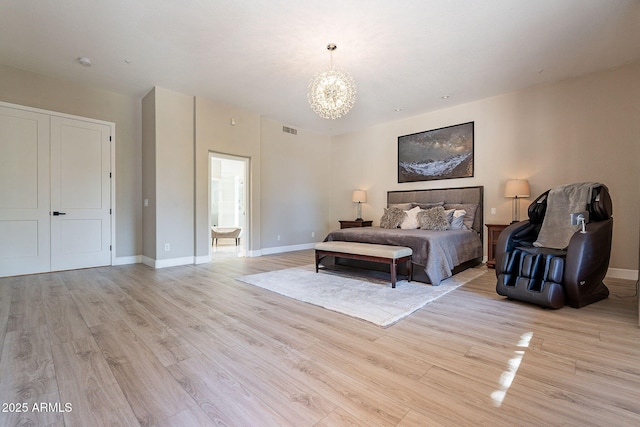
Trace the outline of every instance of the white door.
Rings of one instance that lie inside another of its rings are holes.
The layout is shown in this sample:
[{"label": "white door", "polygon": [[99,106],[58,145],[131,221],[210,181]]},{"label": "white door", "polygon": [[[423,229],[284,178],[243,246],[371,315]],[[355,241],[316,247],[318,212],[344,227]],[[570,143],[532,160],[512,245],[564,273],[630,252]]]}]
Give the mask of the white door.
[{"label": "white door", "polygon": [[51,120],[51,265],[52,271],[111,265],[111,167],[110,126],[103,124],[53,116]]},{"label": "white door", "polygon": [[49,179],[50,115],[8,108],[0,106],[0,276],[7,276],[50,271],[50,225],[49,208],[50,194]]}]

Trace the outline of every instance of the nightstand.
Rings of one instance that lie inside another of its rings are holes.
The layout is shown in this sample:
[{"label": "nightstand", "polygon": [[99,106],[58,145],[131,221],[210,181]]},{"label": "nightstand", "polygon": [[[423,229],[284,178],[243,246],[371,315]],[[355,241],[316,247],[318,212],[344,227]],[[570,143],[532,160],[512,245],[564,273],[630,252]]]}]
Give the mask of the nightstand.
[{"label": "nightstand", "polygon": [[495,268],[495,259],[496,247],[500,233],[507,227],[510,225],[506,224],[485,224],[488,230],[488,243],[487,266],[489,268]]},{"label": "nightstand", "polygon": [[372,221],[356,220],[341,220],[339,221],[340,225],[340,228],[343,229],[347,228],[364,227],[371,227],[372,225]]}]

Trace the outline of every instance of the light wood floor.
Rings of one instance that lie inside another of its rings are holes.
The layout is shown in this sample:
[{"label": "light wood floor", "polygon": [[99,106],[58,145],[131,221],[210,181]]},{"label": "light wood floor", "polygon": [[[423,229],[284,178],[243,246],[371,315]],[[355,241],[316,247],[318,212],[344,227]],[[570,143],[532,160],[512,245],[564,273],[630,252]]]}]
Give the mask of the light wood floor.
[{"label": "light wood floor", "polygon": [[[508,300],[496,295],[493,269],[387,329],[265,291],[234,280],[241,275],[314,263],[311,250],[249,259],[227,259],[209,264],[154,270],[140,264],[0,279],[0,425],[92,426],[115,425],[195,426],[200,425],[261,426],[395,426],[528,425],[617,426],[640,425],[640,334],[634,283],[609,280],[610,298],[579,310],[567,307],[554,311]],[[18,413],[15,404],[26,403],[27,413]]]}]

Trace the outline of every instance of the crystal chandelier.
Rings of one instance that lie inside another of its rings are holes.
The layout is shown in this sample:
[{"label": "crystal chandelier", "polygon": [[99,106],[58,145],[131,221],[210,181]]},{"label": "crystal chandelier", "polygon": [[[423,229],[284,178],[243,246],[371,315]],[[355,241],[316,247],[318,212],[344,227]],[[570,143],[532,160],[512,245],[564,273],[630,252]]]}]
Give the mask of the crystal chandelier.
[{"label": "crystal chandelier", "polygon": [[338,48],[335,44],[330,44],[326,47],[330,51],[331,63],[330,68],[322,71],[314,76],[309,85],[308,100],[311,107],[320,117],[327,119],[336,119],[345,115],[350,111],[354,104],[356,99],[356,87],[353,78],[345,71],[333,68],[333,59],[332,52]]}]

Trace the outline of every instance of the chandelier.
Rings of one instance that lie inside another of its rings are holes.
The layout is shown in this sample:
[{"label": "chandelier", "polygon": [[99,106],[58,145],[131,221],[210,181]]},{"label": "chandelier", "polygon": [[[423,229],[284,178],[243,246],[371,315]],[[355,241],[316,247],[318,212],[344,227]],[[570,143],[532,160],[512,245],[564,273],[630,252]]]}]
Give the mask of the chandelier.
[{"label": "chandelier", "polygon": [[345,115],[350,111],[354,104],[356,99],[356,87],[353,78],[345,71],[333,68],[333,59],[332,52],[338,48],[335,44],[330,44],[326,47],[330,51],[331,63],[330,68],[320,72],[311,80],[307,98],[312,109],[321,117],[327,119],[336,119]]}]

